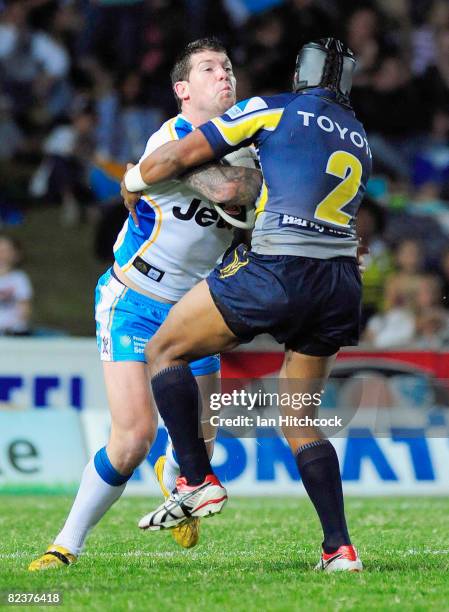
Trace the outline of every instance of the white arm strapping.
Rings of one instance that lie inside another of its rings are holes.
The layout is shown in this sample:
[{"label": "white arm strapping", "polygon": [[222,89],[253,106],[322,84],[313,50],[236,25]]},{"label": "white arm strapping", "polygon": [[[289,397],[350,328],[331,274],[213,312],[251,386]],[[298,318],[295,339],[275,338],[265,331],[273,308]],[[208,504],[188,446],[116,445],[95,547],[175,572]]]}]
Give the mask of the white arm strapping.
[{"label": "white arm strapping", "polygon": [[126,172],[124,179],[125,187],[130,192],[140,192],[148,189],[149,185],[144,182],[140,170],[140,164],[138,164]]}]

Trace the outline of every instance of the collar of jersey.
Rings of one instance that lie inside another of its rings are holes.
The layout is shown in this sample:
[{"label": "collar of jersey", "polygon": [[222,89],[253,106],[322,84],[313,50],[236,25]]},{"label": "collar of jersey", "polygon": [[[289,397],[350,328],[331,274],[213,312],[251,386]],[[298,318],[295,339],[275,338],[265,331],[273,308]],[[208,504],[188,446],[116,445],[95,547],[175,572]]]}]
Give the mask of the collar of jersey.
[{"label": "collar of jersey", "polygon": [[345,102],[345,101],[339,98],[337,93],[326,88],[315,87],[308,90],[300,91],[296,93],[306,95],[311,95],[327,99],[340,105],[353,113],[354,113],[353,109],[349,101]]},{"label": "collar of jersey", "polygon": [[297,93],[301,93],[303,95],[312,95],[321,97],[325,97],[329,99],[334,100],[338,97],[337,96],[336,92],[332,91],[329,89],[325,88],[315,87],[316,88],[311,88]]},{"label": "collar of jersey", "polygon": [[174,126],[177,135],[179,139],[180,139],[188,135],[194,129],[192,125],[182,114],[178,114],[175,121]]}]

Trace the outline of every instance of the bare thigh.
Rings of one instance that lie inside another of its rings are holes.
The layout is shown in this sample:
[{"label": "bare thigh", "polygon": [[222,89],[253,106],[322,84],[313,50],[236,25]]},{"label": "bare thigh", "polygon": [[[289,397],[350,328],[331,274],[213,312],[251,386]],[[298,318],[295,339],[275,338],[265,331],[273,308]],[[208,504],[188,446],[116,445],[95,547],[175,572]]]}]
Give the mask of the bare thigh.
[{"label": "bare thigh", "polygon": [[161,370],[172,365],[183,364],[205,356],[231,349],[239,343],[237,338],[228,327],[213,300],[206,282],[202,281],[187,293],[170,311],[165,321],[147,345],[145,352],[152,376]]}]

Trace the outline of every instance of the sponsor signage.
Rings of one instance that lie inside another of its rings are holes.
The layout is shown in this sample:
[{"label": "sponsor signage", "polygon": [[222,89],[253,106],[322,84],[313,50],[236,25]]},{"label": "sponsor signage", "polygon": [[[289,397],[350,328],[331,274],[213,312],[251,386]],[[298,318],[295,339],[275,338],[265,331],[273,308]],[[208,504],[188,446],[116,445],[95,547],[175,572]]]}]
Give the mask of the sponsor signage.
[{"label": "sponsor signage", "polygon": [[[381,438],[375,437],[370,427],[348,429],[348,438],[336,438],[332,440],[339,456],[345,492],[353,495],[426,494],[449,495],[449,473],[446,468],[449,461],[449,440],[442,438],[426,438],[422,429],[391,429],[390,433]],[[231,494],[243,495],[305,495],[292,454],[283,438],[273,430],[268,438],[264,430],[260,437],[240,439],[223,435],[218,437],[213,460],[214,469]],[[152,466],[159,455],[163,453],[167,442],[167,431],[161,426],[149,457],[135,472],[126,490],[127,494],[141,495],[161,494],[153,473]],[[89,454],[93,455],[107,440],[110,424],[109,416],[87,410],[82,416]]]},{"label": "sponsor signage", "polygon": [[88,406],[101,410],[107,410],[107,403],[103,381],[102,367],[94,339],[63,339],[6,338],[0,340],[0,404],[23,409],[30,407],[39,409],[72,407],[77,410],[81,410]]},{"label": "sponsor signage", "polygon": [[29,410],[18,412],[0,411],[0,491],[20,486],[33,486],[40,485],[48,487],[72,487],[78,483],[87,458],[80,419],[76,411],[66,410],[48,410],[44,412]]},{"label": "sponsor signage", "polygon": [[[357,418],[346,420],[344,435],[337,434],[334,443],[340,458],[345,491],[354,494],[449,494],[449,443],[446,435],[449,418],[449,352],[412,351],[372,353],[351,350],[340,355],[323,398],[323,413],[340,415],[340,408],[354,402],[363,409],[358,411]],[[94,339],[14,339],[0,340],[0,405],[19,409],[0,411],[0,488],[11,485],[31,483],[59,486],[78,482],[87,459],[106,443],[110,425],[100,360]],[[233,494],[304,494],[292,456],[282,436],[274,429],[270,434],[256,429],[250,436],[238,438],[222,435],[218,439],[214,456],[214,468]],[[264,378],[276,376],[283,359],[282,353],[261,346],[257,351],[242,350],[223,356],[222,371],[225,378]],[[132,494],[159,494],[151,465],[164,451],[168,435],[161,426],[149,459],[137,470],[126,491]],[[391,418],[407,409],[406,420]]]},{"label": "sponsor signage", "polygon": [[[81,416],[74,410],[48,410],[44,412],[26,411],[18,413],[0,412],[0,491],[16,486],[76,487],[87,459],[107,442],[110,423],[109,417],[105,412],[85,411]],[[392,428],[388,436],[376,437],[370,428],[348,428],[348,437],[333,439],[340,461],[345,493],[359,495],[377,495],[402,494],[407,495],[434,494],[449,495],[449,473],[446,468],[449,462],[449,445],[447,439],[425,437],[423,429],[417,428],[404,430]],[[259,437],[239,439],[222,435],[217,440],[213,463],[215,471],[233,495],[304,495],[293,457],[283,438],[274,429],[268,438],[265,430]],[[164,452],[167,440],[166,430],[161,426],[149,457],[135,472],[127,488],[127,494],[142,495],[161,494],[151,469],[157,457]]]}]

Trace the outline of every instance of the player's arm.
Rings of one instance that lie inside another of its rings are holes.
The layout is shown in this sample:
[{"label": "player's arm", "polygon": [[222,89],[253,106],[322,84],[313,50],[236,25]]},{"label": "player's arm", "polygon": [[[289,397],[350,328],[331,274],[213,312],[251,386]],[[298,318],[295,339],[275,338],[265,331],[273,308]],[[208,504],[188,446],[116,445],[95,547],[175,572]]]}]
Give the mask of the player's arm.
[{"label": "player's arm", "polygon": [[[137,217],[136,208],[137,204],[141,196],[141,192],[129,192],[126,188],[125,182],[123,178],[120,184],[120,193],[124,201],[125,206],[131,215],[134,222],[137,227],[139,226],[138,215]],[[127,163],[127,171],[134,167],[134,164]]]},{"label": "player's arm", "polygon": [[206,138],[200,130],[195,130],[183,139],[167,143],[157,149],[133,168],[127,171],[124,180],[126,188],[129,192],[138,192],[144,190],[154,183],[175,178],[187,170],[211,160],[215,157],[215,153]]},{"label": "player's arm", "polygon": [[204,198],[216,203],[222,204],[248,206],[254,203],[258,196],[261,188],[262,176],[260,171],[256,169],[239,166],[226,166],[221,164],[213,163],[201,166],[190,171],[181,177],[181,182],[187,185],[194,191]]},{"label": "player's arm", "polygon": [[284,108],[258,96],[250,99],[244,103],[244,111],[237,105],[222,115],[200,126],[183,139],[167,143],[149,155],[134,168],[128,171],[125,176],[125,184],[128,192],[136,192],[144,190],[152,184],[165,180],[178,177],[191,168],[201,165],[215,158],[219,158],[240,146],[253,142],[257,133],[265,129],[271,131],[275,129],[281,119]]},{"label": "player's arm", "polygon": [[[221,164],[211,163],[196,168],[181,177],[181,181],[201,197],[220,204],[248,206],[254,203],[259,194],[262,180],[262,175],[259,170],[240,166],[225,166]],[[123,179],[121,185],[121,195],[128,210],[132,216],[135,226],[139,225],[138,219],[135,209],[141,194],[140,192],[134,193],[127,190]],[[135,166],[128,164],[127,170]]]}]

